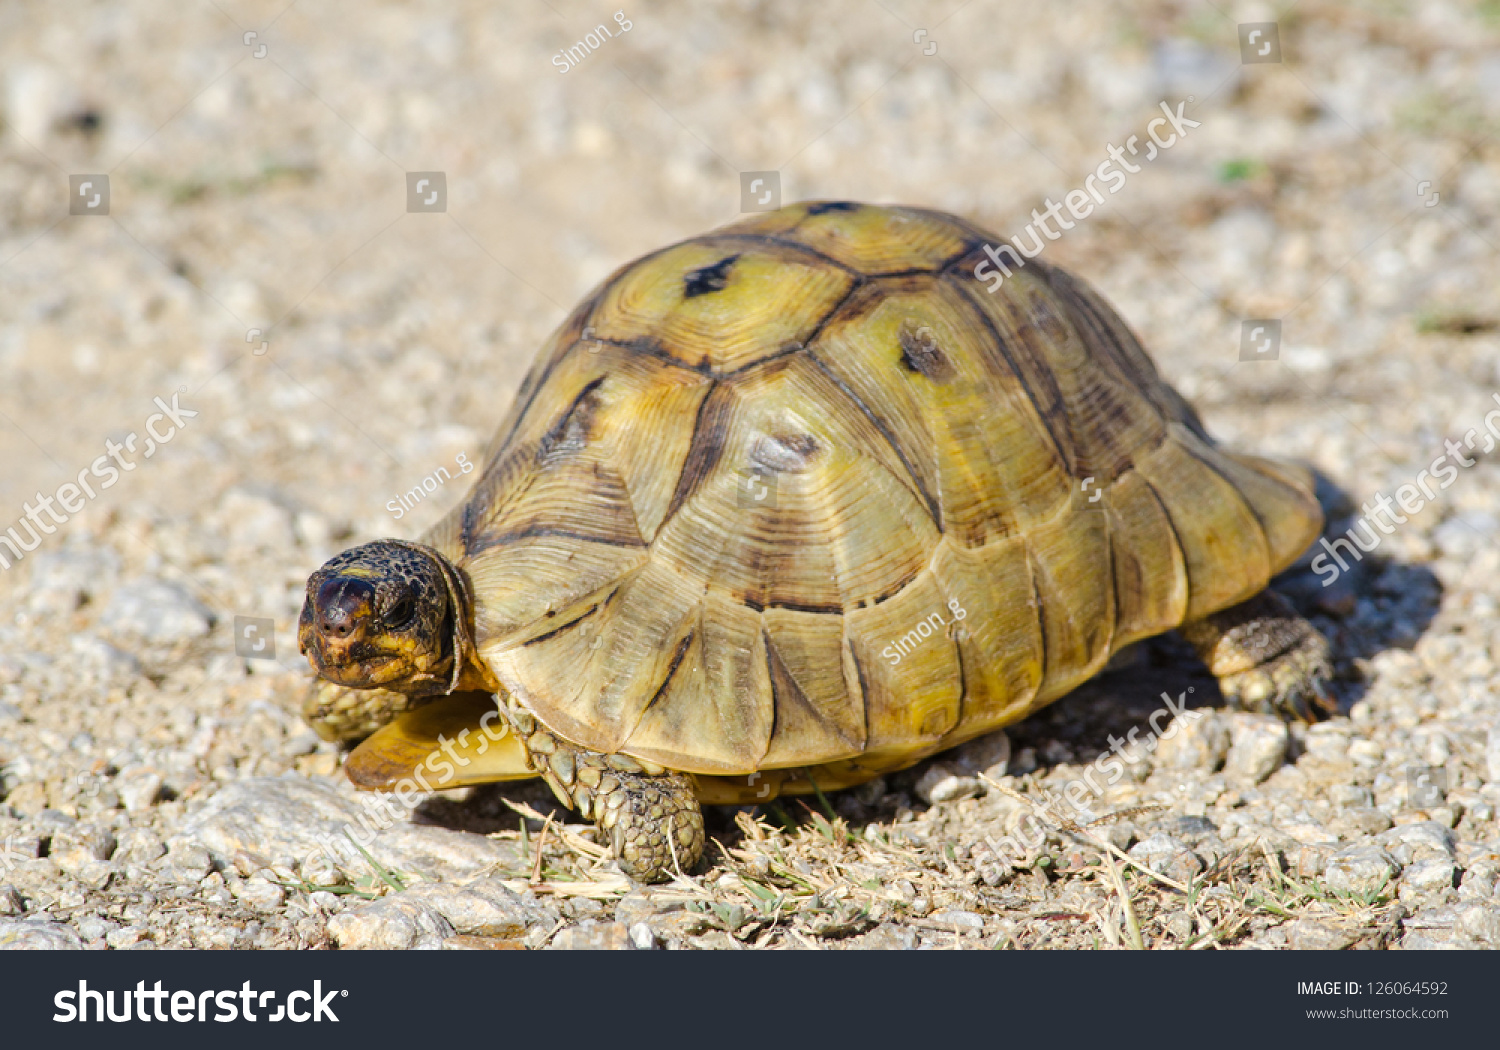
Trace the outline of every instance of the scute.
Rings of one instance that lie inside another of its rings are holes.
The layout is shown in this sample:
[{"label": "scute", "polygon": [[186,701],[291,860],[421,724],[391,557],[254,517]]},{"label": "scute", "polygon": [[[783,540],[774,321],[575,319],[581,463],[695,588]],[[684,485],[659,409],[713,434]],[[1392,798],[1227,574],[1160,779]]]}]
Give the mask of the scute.
[{"label": "scute", "polygon": [[1206,444],[1180,424],[1172,424],[1172,437],[1139,462],[1138,470],[1163,501],[1186,564],[1189,599],[1184,619],[1193,620],[1246,599],[1264,589],[1274,569],[1267,536],[1242,494],[1209,462]]},{"label": "scute", "polygon": [[1140,472],[1132,472],[1119,478],[1103,495],[1111,541],[1111,564],[1116,612],[1116,627],[1114,643],[1116,647],[1169,630],[1184,621],[1189,591],[1186,564],[1170,518],[1161,499]]},{"label": "scute", "polygon": [[1185,402],[1162,381],[1126,324],[1084,283],[1032,259],[993,294],[971,274],[986,235],[939,212],[818,201],[757,215],[624,266],[571,315],[538,359],[468,501],[428,536],[464,566],[476,597],[477,645],[498,679],[551,730],[586,748],[631,753],[672,768],[718,777],[823,766],[837,782],[896,767],[1019,718],[1091,677],[1119,647],[1248,598],[1303,551],[1322,525],[1309,478],[1294,467],[1217,448]]},{"label": "scute", "polygon": [[629,736],[626,747],[633,755],[673,766],[690,759],[699,771],[739,772],[758,766],[766,751],[772,729],[774,711],[762,621],[755,611],[720,592],[710,594],[694,609],[693,626],[674,671],[654,695]]},{"label": "scute", "polygon": [[852,682],[846,675],[843,616],[782,608],[767,608],[762,615],[765,635],[764,641],[775,712],[773,736],[761,765],[772,768],[821,763],[862,753],[867,739],[864,704],[849,702],[851,696],[860,696],[857,676]]},{"label": "scute", "polygon": [[[1070,478],[1045,420],[974,307],[954,282],[934,275],[883,280],[858,291],[829,320],[810,354],[848,391],[889,436],[945,531],[967,545],[982,545],[994,537],[1012,534],[1035,520],[1051,518],[1067,497]],[[927,345],[927,357],[940,357],[944,366],[924,371],[906,364],[911,342]]]},{"label": "scute", "polygon": [[736,232],[768,234],[806,246],[865,276],[919,271],[935,271],[969,250],[975,239],[974,232],[951,217],[919,209],[874,206],[842,201],[807,202],[747,219],[727,228]]},{"label": "scute", "polygon": [[694,577],[705,590],[721,588],[746,604],[836,611],[880,601],[914,577],[926,563],[939,530],[900,459],[871,422],[809,358],[799,355],[721,385],[726,407],[713,435],[700,426],[696,444],[713,443],[713,455],[691,465],[698,475],[681,489],[679,508],[656,538],[652,551]]},{"label": "scute", "polygon": [[731,373],[801,344],[812,336],[819,322],[854,284],[855,276],[794,245],[718,237],[686,242],[650,257],[625,271],[606,289],[587,323],[597,338],[623,344],[639,344],[680,365],[716,375]]}]

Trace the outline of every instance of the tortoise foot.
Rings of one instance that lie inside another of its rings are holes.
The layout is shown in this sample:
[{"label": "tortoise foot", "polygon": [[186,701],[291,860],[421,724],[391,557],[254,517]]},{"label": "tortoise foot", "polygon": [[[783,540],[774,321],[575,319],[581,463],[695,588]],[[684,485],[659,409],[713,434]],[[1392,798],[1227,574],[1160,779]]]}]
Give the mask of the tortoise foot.
[{"label": "tortoise foot", "polygon": [[615,790],[595,796],[594,808],[598,825],[607,836],[621,869],[631,878],[646,883],[670,880],[677,872],[688,873],[701,857],[705,842],[703,815],[689,778],[678,774],[651,775],[617,773]]},{"label": "tortoise foot", "polygon": [[312,686],[302,704],[302,716],[322,739],[330,741],[356,740],[369,735],[414,705],[411,699],[400,693],[380,688],[362,689],[342,686],[319,678]]},{"label": "tortoise foot", "polygon": [[1330,686],[1333,676],[1328,640],[1279,595],[1267,590],[1254,598],[1183,627],[1182,632],[1217,678],[1228,703],[1244,710],[1266,712],[1310,722],[1338,711]]},{"label": "tortoise foot", "polygon": [[701,808],[691,778],[624,754],[604,754],[574,746],[549,732],[512,697],[505,712],[513,728],[523,737],[532,765],[563,804],[594,820],[625,874],[638,882],[669,881],[678,872],[687,873],[700,860],[706,839]]}]

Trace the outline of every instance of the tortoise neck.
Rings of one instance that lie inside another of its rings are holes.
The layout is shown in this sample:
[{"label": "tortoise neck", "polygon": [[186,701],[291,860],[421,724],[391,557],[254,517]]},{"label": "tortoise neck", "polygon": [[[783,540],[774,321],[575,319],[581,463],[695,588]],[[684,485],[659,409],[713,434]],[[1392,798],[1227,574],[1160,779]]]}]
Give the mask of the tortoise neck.
[{"label": "tortoise neck", "polygon": [[480,658],[474,639],[474,604],[471,584],[463,570],[441,551],[428,545],[406,540],[391,540],[399,545],[426,554],[439,569],[445,583],[449,601],[449,672],[444,686],[429,691],[439,693],[478,690],[493,692],[498,689],[498,682]]}]

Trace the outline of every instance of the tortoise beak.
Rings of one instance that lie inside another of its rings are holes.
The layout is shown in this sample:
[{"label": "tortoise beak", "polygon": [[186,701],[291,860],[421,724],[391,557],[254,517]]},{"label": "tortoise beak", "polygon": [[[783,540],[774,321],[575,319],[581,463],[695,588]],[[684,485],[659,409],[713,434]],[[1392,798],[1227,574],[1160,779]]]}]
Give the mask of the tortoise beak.
[{"label": "tortoise beak", "polygon": [[368,581],[347,577],[334,577],[324,582],[319,588],[314,600],[314,628],[326,642],[338,642],[350,644],[363,640],[374,613],[375,589]]},{"label": "tortoise beak", "polygon": [[372,643],[376,625],[375,611],[376,589],[369,581],[349,576],[333,576],[321,582],[308,596],[299,621],[299,646],[317,672],[326,679],[342,685],[359,686],[369,684],[369,668],[373,662],[386,662],[390,657]]}]

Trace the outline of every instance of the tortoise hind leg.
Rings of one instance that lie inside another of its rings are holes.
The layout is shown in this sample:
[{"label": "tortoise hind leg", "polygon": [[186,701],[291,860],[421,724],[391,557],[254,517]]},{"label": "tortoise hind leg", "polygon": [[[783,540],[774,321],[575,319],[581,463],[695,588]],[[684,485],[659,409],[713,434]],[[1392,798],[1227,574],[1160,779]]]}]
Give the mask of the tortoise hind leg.
[{"label": "tortoise hind leg", "polygon": [[1273,712],[1311,722],[1320,717],[1315,708],[1331,714],[1337,710],[1327,683],[1333,678],[1327,639],[1276,592],[1267,590],[1242,603],[1183,626],[1179,630],[1216,677],[1227,700],[1245,710]]},{"label": "tortoise hind leg", "polygon": [[643,882],[660,882],[689,871],[700,859],[706,839],[701,808],[690,777],[620,754],[603,754],[574,746],[547,731],[527,710],[511,699],[506,716],[524,740],[531,761],[561,803],[594,821],[627,877]]}]

